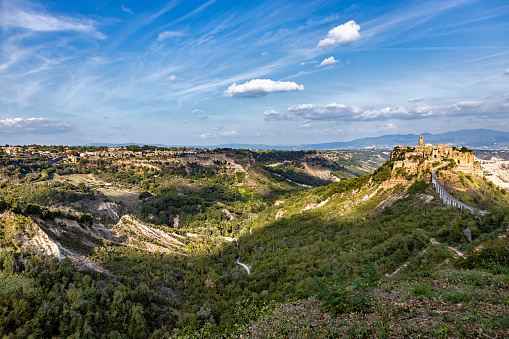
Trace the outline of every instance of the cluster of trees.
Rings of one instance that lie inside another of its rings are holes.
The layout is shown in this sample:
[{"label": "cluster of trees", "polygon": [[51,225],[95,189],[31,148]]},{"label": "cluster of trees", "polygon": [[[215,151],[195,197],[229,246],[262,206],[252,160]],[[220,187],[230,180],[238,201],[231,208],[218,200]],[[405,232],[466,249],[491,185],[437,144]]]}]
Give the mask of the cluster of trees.
[{"label": "cluster of trees", "polygon": [[26,177],[27,175],[32,174],[29,179],[29,181],[37,178],[41,176],[41,172],[48,169],[50,167],[46,157],[40,156],[39,155],[27,157],[23,156],[19,157],[13,157],[6,155],[0,155],[0,172],[2,176],[6,179],[11,180],[18,180]]},{"label": "cluster of trees", "polygon": [[96,272],[77,272],[70,260],[47,259],[27,253],[16,253],[2,251],[0,257],[0,337],[37,337],[41,338],[60,337],[115,338],[126,336],[130,338],[160,338],[166,330],[175,325],[177,319],[168,309],[170,303],[144,284],[121,284],[110,281]]},{"label": "cluster of trees", "polygon": [[294,183],[302,184],[315,187],[319,186],[323,186],[332,182],[325,180],[304,173],[302,165],[298,164],[285,163],[285,164],[274,166],[265,166],[261,164],[259,166],[268,172],[277,174],[277,176],[273,179],[277,181],[283,179],[283,180],[287,179]]},{"label": "cluster of trees", "polygon": [[272,150],[268,151],[252,151],[253,156],[256,161],[263,164],[267,164],[283,162],[290,162],[296,164],[305,161],[307,155],[316,154],[316,151],[285,151]]}]

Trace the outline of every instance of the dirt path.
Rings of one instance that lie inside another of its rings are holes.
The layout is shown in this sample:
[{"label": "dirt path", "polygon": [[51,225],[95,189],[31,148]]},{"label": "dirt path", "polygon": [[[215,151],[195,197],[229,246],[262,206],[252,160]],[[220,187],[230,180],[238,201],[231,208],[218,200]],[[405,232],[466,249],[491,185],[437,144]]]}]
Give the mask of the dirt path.
[{"label": "dirt path", "polygon": [[[448,246],[447,247],[448,250],[453,253],[454,258],[462,257],[465,255],[464,254],[455,248]],[[421,255],[425,253],[433,246],[441,245],[441,243],[437,241],[433,238],[430,238],[431,245],[425,248],[419,255]],[[408,263],[404,263],[404,264],[398,267],[394,272],[385,274],[388,278],[396,274],[402,269],[408,266]]]},{"label": "dirt path", "polygon": [[249,267],[245,264],[242,263],[238,260],[241,258],[238,258],[236,262],[239,265],[243,267],[246,271],[249,276],[250,272]]}]

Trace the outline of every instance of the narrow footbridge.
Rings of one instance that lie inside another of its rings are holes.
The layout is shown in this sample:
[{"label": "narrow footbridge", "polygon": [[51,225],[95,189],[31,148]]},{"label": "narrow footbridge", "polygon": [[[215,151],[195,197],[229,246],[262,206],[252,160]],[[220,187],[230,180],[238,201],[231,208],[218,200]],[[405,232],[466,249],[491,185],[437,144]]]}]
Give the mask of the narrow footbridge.
[{"label": "narrow footbridge", "polygon": [[441,168],[448,166],[448,162],[437,167],[432,170],[432,183],[436,191],[440,196],[444,204],[462,209],[466,209],[473,213],[478,213],[482,215],[488,214],[488,211],[479,210],[459,201],[451,196],[445,189],[439,181],[436,175],[436,171]]}]

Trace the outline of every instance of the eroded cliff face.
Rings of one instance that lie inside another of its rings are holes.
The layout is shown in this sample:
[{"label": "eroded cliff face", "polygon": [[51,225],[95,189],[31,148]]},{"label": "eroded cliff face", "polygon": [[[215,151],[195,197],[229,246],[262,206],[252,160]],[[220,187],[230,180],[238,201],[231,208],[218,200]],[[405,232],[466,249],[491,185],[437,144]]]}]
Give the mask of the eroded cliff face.
[{"label": "eroded cliff face", "polygon": [[57,218],[44,220],[40,218],[20,215],[10,211],[6,211],[0,214],[0,234],[4,235],[0,244],[0,251],[7,250],[22,249],[46,256],[62,259],[69,258],[79,270],[84,269],[90,269],[104,273],[108,273],[97,260],[90,255],[91,251],[97,248],[103,247],[105,243],[126,246],[149,252],[168,253],[175,255],[188,255],[188,244],[194,240],[191,236],[178,234],[149,224],[143,223],[130,215],[123,215],[116,224],[82,223],[72,219],[64,218]]},{"label": "eroded cliff face", "polygon": [[117,224],[112,227],[116,235],[114,242],[139,249],[151,252],[170,253],[180,255],[185,255],[188,251],[186,242],[188,242],[186,236],[182,236],[175,233],[168,233],[161,229],[156,228],[152,225],[140,222],[134,217],[130,215],[124,215]]},{"label": "eroded cliff face", "polygon": [[16,214],[10,211],[5,211],[0,216],[0,228],[4,237],[3,243],[1,247],[6,248],[12,247],[17,248],[21,247],[32,251],[36,253],[56,257],[60,259],[64,257],[59,244],[51,240],[45,232],[31,218]]},{"label": "eroded cliff face", "polygon": [[490,181],[494,184],[509,191],[509,160],[504,160],[494,157],[489,160],[479,160],[483,170],[486,179]]},{"label": "eroded cliff face", "polygon": [[39,226],[34,224],[33,228],[34,232],[32,236],[28,236],[24,235],[21,237],[23,244],[29,246],[35,253],[46,255],[60,259],[63,259],[64,257],[59,244],[51,240],[48,236]]}]

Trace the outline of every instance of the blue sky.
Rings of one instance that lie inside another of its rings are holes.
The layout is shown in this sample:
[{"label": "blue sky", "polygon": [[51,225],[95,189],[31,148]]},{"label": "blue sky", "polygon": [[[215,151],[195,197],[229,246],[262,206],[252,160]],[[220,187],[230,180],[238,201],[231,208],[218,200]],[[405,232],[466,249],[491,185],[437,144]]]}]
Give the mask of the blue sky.
[{"label": "blue sky", "polygon": [[391,1],[230,1],[220,0],[198,1],[50,1],[0,0],[0,144],[72,144],[132,142],[173,145],[214,145],[228,143],[249,143],[282,145],[340,141],[387,134],[435,133],[468,128],[489,128],[509,132],[509,3],[503,0]]}]

